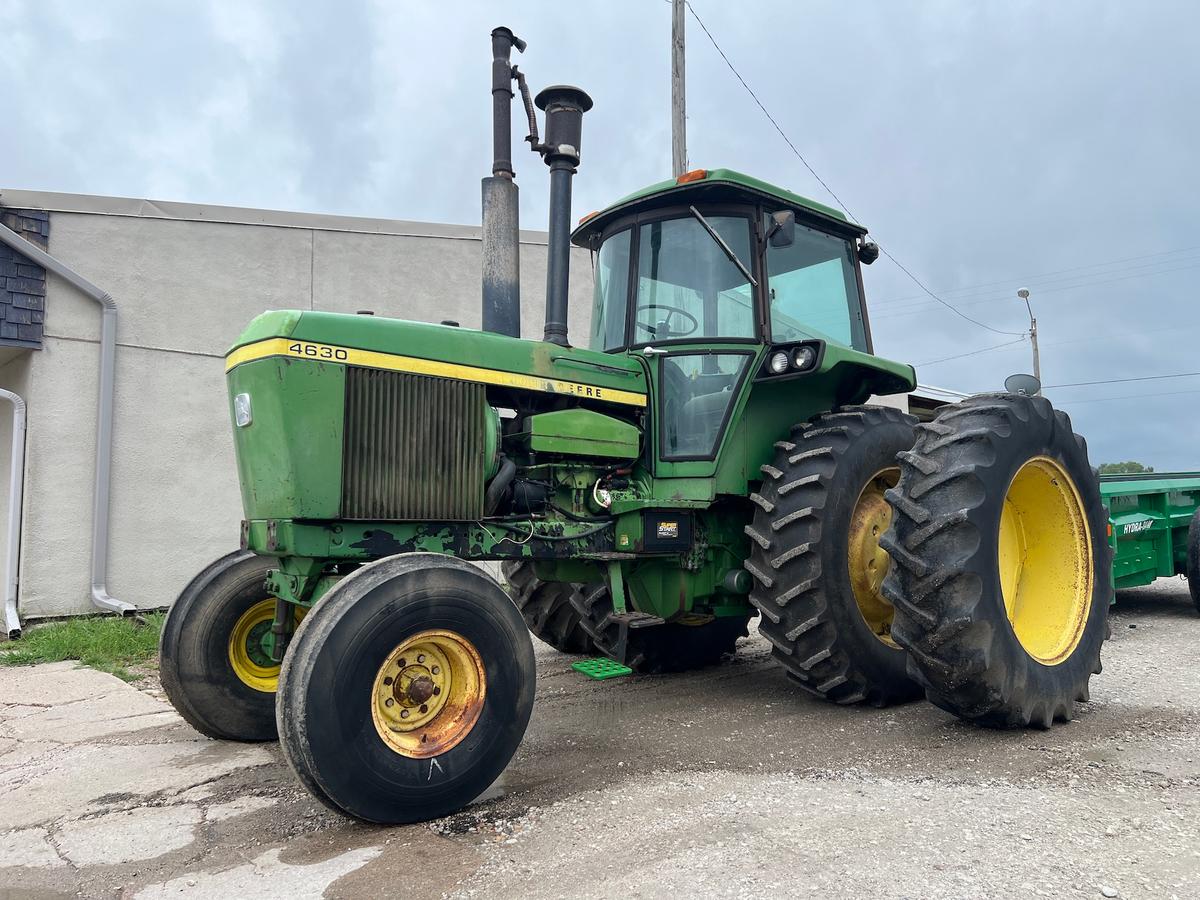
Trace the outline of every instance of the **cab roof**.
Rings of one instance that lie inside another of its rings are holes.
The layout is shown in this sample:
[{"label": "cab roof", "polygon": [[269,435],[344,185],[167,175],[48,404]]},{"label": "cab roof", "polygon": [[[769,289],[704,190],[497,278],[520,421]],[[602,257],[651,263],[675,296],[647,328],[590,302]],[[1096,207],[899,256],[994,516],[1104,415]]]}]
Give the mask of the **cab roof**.
[{"label": "cab roof", "polygon": [[769,183],[730,169],[720,168],[690,172],[677,179],[662,181],[634,192],[601,211],[584,217],[572,235],[572,242],[581,247],[590,247],[609,224],[619,217],[636,210],[645,210],[700,200],[714,202],[742,202],[763,200],[796,210],[800,214],[832,227],[836,231],[865,236],[868,230],[849,219],[839,211]]}]

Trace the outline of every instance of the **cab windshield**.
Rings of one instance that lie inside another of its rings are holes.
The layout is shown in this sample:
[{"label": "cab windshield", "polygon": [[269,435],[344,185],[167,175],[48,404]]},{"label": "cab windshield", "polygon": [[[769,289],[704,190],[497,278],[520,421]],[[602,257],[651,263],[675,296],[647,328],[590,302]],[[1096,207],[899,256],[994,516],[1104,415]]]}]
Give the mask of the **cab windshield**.
[{"label": "cab windshield", "polygon": [[[597,258],[591,348],[602,350],[679,340],[704,340],[714,338],[755,339],[752,284],[698,219],[688,213],[681,217],[645,223],[613,234],[603,243]],[[749,219],[742,216],[704,215],[705,219],[738,259],[751,266],[753,258]],[[636,273],[630,271],[631,257],[636,249]],[[630,276],[636,279],[633,292],[630,288]],[[634,307],[630,317],[631,292]],[[632,331],[626,341],[627,327]]]}]

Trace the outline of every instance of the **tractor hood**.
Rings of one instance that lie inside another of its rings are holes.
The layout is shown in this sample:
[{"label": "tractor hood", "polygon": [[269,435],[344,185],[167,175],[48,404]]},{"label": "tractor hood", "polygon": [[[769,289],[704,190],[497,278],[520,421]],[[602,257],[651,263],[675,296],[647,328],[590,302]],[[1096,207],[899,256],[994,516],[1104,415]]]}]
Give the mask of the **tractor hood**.
[{"label": "tractor hood", "polygon": [[265,312],[252,321],[226,356],[226,371],[259,358],[280,357],[401,372],[478,383],[507,389],[564,394],[624,406],[646,406],[646,375],[638,360],[588,350],[510,337],[467,328],[369,316],[310,311],[281,310]]}]

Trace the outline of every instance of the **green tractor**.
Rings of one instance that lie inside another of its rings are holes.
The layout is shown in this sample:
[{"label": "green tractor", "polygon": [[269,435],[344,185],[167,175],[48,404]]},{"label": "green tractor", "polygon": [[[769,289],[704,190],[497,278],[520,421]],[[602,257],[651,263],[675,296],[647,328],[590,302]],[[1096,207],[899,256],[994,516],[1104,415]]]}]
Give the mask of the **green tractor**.
[{"label": "green tractor", "polygon": [[[472,801],[503,771],[523,738],[534,700],[533,634],[566,653],[601,654],[642,674],[712,666],[734,651],[753,617],[785,672],[806,692],[837,703],[883,705],[921,697],[983,726],[1045,726],[1072,716],[1099,664],[1112,588],[1105,514],[1083,441],[1044,397],[1000,393],[969,398],[925,423],[868,399],[914,389],[913,367],[874,356],[860,269],[879,255],[862,228],[831,208],[729,170],[695,171],[637,192],[570,227],[570,189],[588,97],[575,87],[549,87],[532,100],[509,54],[525,46],[506,29],[493,31],[494,171],[484,182],[483,329],[289,309],[264,313],[249,325],[225,359],[244,512],[240,549],[211,564],[187,586],[167,617],[161,645],[162,684],[180,714],[206,736],[235,740],[278,740],[301,782],[327,806],[370,822],[401,823],[442,816]],[[551,168],[545,340],[519,339],[516,208],[508,123],[514,78],[528,113],[531,144]],[[570,243],[593,253],[595,293],[587,348],[571,346],[565,330]],[[477,564],[500,561],[508,588]],[[545,113],[545,141],[538,137],[534,101]]]}]

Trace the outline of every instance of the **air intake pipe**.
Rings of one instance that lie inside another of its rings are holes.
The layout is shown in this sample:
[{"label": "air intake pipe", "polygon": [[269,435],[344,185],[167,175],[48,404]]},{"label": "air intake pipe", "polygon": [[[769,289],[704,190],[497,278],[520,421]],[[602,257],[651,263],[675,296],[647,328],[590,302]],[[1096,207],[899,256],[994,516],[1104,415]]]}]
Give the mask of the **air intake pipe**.
[{"label": "air intake pipe", "polygon": [[580,88],[559,85],[546,88],[535,97],[535,104],[545,112],[545,141],[540,146],[534,143],[550,169],[549,230],[547,269],[546,314],[544,336],[545,341],[564,346],[568,345],[567,319],[568,301],[572,178],[580,161],[580,146],[583,114],[593,106],[591,98]]},{"label": "air intake pipe", "polygon": [[509,62],[513,47],[522,53],[527,45],[507,28],[499,27],[491,32],[492,54],[493,163],[491,176],[482,179],[482,329],[519,338],[520,333],[519,244],[519,194],[512,161],[511,122],[512,81],[515,76],[515,67]]}]

